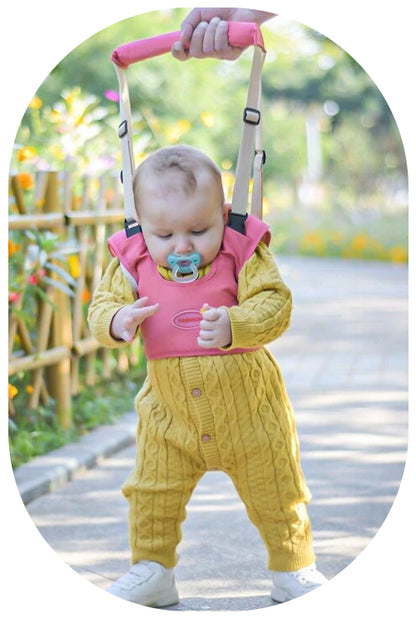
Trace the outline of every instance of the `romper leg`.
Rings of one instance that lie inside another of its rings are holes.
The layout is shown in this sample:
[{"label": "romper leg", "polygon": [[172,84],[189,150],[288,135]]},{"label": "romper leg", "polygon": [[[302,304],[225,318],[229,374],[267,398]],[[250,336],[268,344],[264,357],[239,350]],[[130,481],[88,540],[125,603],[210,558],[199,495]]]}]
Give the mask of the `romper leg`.
[{"label": "romper leg", "polygon": [[[258,529],[268,551],[268,566],[270,570],[293,571],[312,564],[315,560],[312,544],[311,526],[306,506],[311,497],[301,470],[298,439],[293,412],[282,381],[279,369],[270,355],[266,354],[256,384],[248,384],[245,388],[244,395],[249,406],[239,408],[238,433],[233,437],[234,463],[227,472],[233,481],[238,492],[246,507],[249,518]],[[262,375],[268,378],[262,381]]]},{"label": "romper leg", "polygon": [[175,567],[178,558],[176,549],[181,539],[181,524],[186,516],[185,508],[198,481],[205,472],[198,461],[187,452],[177,447],[172,437],[176,437],[178,432],[172,429],[175,424],[170,413],[163,408],[149,390],[139,396],[138,401],[140,419],[138,428],[136,465],[123,487],[123,492],[129,503],[129,534],[131,550],[131,560],[133,564],[141,560],[150,560],[158,562],[168,568]]}]

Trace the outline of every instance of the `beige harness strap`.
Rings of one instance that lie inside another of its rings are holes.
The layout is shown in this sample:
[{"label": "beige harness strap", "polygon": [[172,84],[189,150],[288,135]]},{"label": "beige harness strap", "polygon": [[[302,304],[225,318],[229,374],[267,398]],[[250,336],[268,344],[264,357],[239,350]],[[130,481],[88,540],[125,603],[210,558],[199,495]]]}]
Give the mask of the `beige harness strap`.
[{"label": "beige harness strap", "polygon": [[[266,53],[259,45],[255,45],[249,83],[246,106],[244,110],[242,136],[239,148],[230,217],[230,225],[237,230],[244,234],[244,222],[246,217],[251,173],[253,167],[253,184],[251,206],[251,213],[262,220],[263,176],[263,165],[265,161],[265,153],[262,147],[261,116],[261,74]],[[121,140],[122,154],[122,175],[125,217],[125,230],[128,237],[133,235],[141,229],[137,219],[133,189],[133,177],[135,168],[132,141],[131,110],[129,94],[126,76],[126,69],[114,64],[119,84],[120,102],[120,122],[118,133]]]},{"label": "beige harness strap", "polygon": [[254,46],[253,59],[248,90],[246,107],[244,111],[242,136],[238,156],[234,189],[233,192],[231,213],[244,216],[247,210],[250,180],[253,163],[253,152],[254,154],[253,184],[251,206],[250,212],[261,220],[262,216],[262,201],[263,165],[265,161],[265,153],[262,146],[261,115],[261,75],[266,53],[258,46]]}]

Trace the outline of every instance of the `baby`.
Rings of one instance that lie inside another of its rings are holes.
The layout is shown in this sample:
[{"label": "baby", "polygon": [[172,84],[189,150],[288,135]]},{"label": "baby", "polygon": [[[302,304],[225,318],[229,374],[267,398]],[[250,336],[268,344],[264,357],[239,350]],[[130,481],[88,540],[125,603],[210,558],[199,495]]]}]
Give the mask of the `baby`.
[{"label": "baby", "polygon": [[195,148],[177,145],[157,150],[137,168],[134,178],[134,195],[141,232],[128,238],[123,230],[110,237],[108,244],[113,257],[95,293],[89,312],[89,327],[103,346],[122,347],[140,332],[148,362],[147,377],[135,401],[139,415],[136,463],[122,490],[129,503],[129,529],[132,568],[107,590],[114,595],[142,605],[160,607],[178,603],[174,574],[186,505],[199,479],[208,471],[221,470],[231,478],[247,510],[248,516],[258,529],[268,553],[268,568],[272,573],[271,599],[281,603],[307,593],[327,580],[316,568],[307,506],[310,496],[300,465],[298,440],[293,413],[276,360],[265,346],[283,333],[289,325],[292,295],[281,278],[268,245],[270,234],[266,224],[249,215],[246,220],[244,236],[227,225],[230,207],[225,204],[220,171],[212,160]]}]

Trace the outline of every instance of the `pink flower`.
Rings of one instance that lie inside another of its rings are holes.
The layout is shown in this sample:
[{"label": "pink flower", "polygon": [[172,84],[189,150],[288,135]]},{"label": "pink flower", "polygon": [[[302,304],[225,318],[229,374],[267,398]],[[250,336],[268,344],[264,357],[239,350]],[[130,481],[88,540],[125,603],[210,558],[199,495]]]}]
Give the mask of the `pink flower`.
[{"label": "pink flower", "polygon": [[27,281],[29,284],[36,285],[38,281],[37,275],[33,274],[28,277]]},{"label": "pink flower", "polygon": [[20,297],[20,295],[16,292],[10,292],[9,295],[9,302],[14,303],[18,301]]},{"label": "pink flower", "polygon": [[119,100],[119,95],[116,91],[112,90],[106,90],[104,94],[105,98],[109,100],[109,101],[118,102]]}]

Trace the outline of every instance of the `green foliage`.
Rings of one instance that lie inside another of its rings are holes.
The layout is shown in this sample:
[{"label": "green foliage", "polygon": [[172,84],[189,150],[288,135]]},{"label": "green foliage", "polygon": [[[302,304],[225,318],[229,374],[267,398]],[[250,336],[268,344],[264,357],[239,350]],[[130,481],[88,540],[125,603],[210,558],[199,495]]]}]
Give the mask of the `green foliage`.
[{"label": "green foliage", "polygon": [[[300,201],[298,189],[311,173],[304,123],[312,113],[319,124],[322,173],[319,179],[325,186],[328,204],[345,203],[358,210],[377,200],[380,209],[406,208],[407,171],[403,148],[393,116],[382,94],[368,75],[348,53],[324,36],[300,24],[277,17],[262,26],[268,52],[263,73],[264,104],[263,109],[264,139],[267,155],[265,170],[265,193],[271,204],[282,204],[282,196],[291,196],[284,206],[289,208]],[[171,9],[143,14],[121,21],[99,32],[81,44],[59,63],[38,90],[37,96],[45,108],[40,111],[36,131],[34,121],[35,110],[29,108],[23,120],[17,141],[22,145],[31,145],[38,149],[39,160],[61,168],[71,164],[78,172],[120,168],[120,147],[116,132],[118,121],[117,104],[108,93],[117,89],[117,80],[110,58],[113,49],[126,42],[178,29],[187,9]],[[246,50],[238,61],[196,60],[180,63],[169,54],[132,65],[128,70],[128,76],[133,115],[134,149],[137,161],[156,147],[176,142],[187,142],[204,150],[226,170],[235,165],[241,134],[241,116],[244,105],[251,61],[251,50]],[[56,154],[54,161],[47,160],[45,151]]]},{"label": "green foliage", "polygon": [[102,424],[113,424],[123,414],[133,409],[134,397],[143,382],[144,374],[143,362],[141,362],[125,375],[115,371],[111,381],[100,381],[93,389],[85,388],[74,399],[74,412],[73,427],[65,431],[59,424],[54,409],[54,403],[52,399],[45,405],[39,405],[35,412],[22,405],[27,397],[24,386],[27,382],[27,378],[23,374],[14,381],[19,391],[14,400],[16,412],[14,417],[9,418],[9,444],[12,466],[16,467],[39,455],[43,455],[70,442],[78,440],[80,436]]},{"label": "green foliage", "polygon": [[[9,240],[9,306],[10,314],[24,322],[29,333],[38,326],[35,321],[36,313],[35,308],[39,299],[54,306],[52,301],[47,291],[56,288],[70,296],[74,294],[72,288],[77,284],[70,274],[67,259],[68,254],[72,254],[76,251],[74,247],[66,247],[62,245],[58,236],[48,231],[41,231],[34,229],[24,232],[17,230],[11,232]],[[23,295],[25,299],[24,307],[22,305]]]}]

